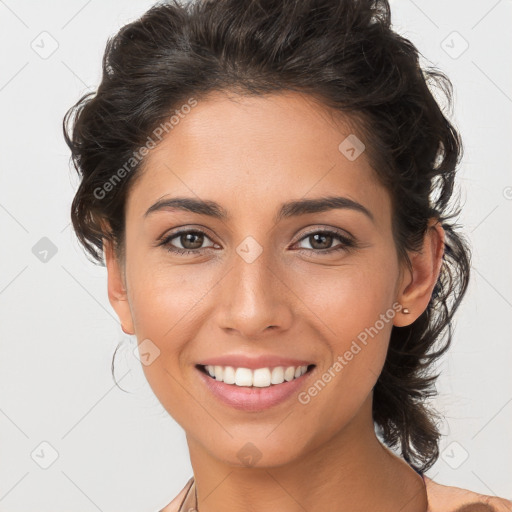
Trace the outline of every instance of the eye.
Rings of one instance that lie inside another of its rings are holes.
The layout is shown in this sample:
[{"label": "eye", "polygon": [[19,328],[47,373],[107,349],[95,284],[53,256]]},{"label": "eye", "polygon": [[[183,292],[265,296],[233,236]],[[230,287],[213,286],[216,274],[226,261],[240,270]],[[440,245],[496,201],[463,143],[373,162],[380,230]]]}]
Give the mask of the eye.
[{"label": "eye", "polygon": [[[178,254],[188,254],[199,253],[202,249],[206,249],[214,247],[213,241],[211,246],[203,247],[205,239],[211,241],[204,232],[197,230],[184,230],[182,231],[176,232],[164,238],[159,245],[165,246],[169,251]],[[175,238],[182,247],[177,247],[171,243]]]},{"label": "eye", "polygon": [[[297,242],[300,243],[306,241],[310,244],[311,248],[301,248],[300,251],[309,253],[314,252],[324,254],[343,250],[347,251],[357,246],[356,242],[348,236],[337,231],[329,230],[324,229],[310,232]],[[183,230],[172,233],[163,239],[158,245],[166,247],[168,251],[179,255],[196,254],[200,253],[203,249],[210,249],[216,247],[213,242],[208,246],[203,247],[205,240],[211,240],[202,230]],[[331,246],[336,241],[340,242],[337,245]],[[181,246],[175,246],[176,242]]]},{"label": "eye", "polygon": [[[336,251],[343,250],[348,251],[348,250],[356,247],[355,241],[347,236],[339,232],[330,230],[317,230],[319,231],[310,232],[298,242],[306,241],[310,244],[311,248],[301,249],[309,252],[313,251],[323,254],[330,253]],[[332,243],[337,240],[340,242],[336,245],[332,247]]]}]

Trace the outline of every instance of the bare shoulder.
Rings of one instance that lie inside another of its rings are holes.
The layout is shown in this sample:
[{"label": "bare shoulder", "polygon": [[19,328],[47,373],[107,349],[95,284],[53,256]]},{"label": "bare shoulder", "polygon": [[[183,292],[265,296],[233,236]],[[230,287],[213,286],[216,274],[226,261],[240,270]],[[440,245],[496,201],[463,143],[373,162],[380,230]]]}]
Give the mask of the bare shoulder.
[{"label": "bare shoulder", "polygon": [[184,487],[174,499],[167,505],[158,512],[178,512],[181,504],[182,503],[193,480],[193,477],[189,479],[189,480]]},{"label": "bare shoulder", "polygon": [[429,507],[427,512],[512,512],[512,501],[503,498],[480,494],[469,490],[440,484],[425,476],[426,487]]}]

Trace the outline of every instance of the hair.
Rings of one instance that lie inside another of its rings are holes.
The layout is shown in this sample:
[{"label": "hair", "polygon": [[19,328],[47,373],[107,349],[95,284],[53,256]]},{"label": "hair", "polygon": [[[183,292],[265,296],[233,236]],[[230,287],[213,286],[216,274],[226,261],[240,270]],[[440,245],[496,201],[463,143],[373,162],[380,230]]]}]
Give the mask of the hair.
[{"label": "hair", "polygon": [[[365,141],[366,153],[378,179],[388,188],[391,197],[393,235],[400,261],[411,267],[407,252],[419,250],[433,218],[445,229],[445,248],[440,274],[426,310],[409,326],[393,326],[386,361],[373,390],[373,419],[384,443],[399,450],[403,458],[417,470],[426,471],[439,458],[439,415],[426,400],[436,395],[433,363],[449,348],[453,333],[452,318],[466,291],[469,279],[470,250],[453,219],[461,210],[453,205],[454,178],[462,153],[461,138],[430,91],[440,92],[451,109],[453,92],[451,81],[440,70],[420,65],[418,48],[392,29],[388,0],[198,0],[182,4],[177,0],[155,4],[142,17],[126,25],[107,41],[102,66],[102,80],[96,92],[86,94],[66,112],[63,122],[64,135],[81,181],[71,206],[72,224],[81,244],[94,261],[103,264],[103,238],[112,243],[118,255],[123,256],[126,195],[142,171],[145,160],[133,157],[168,116],[192,97],[200,99],[215,91],[233,91],[242,95],[261,95],[291,91],[307,94],[358,126],[358,137]],[[126,161],[133,168],[120,172]],[[117,170],[118,181],[112,181]]]}]

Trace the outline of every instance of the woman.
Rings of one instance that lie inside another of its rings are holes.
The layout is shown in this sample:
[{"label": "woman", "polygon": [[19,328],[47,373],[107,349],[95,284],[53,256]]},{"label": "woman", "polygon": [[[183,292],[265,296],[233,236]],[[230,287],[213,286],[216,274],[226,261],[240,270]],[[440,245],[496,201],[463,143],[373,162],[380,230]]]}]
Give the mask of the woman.
[{"label": "woman", "polygon": [[465,293],[469,277],[469,249],[454,227],[451,196],[462,147],[458,135],[432,96],[426,81],[439,85],[450,99],[450,82],[441,72],[421,70],[415,46],[391,30],[389,4],[382,0],[217,0],[157,5],[108,41],[103,64],[103,78],[96,94],[85,95],[65,116],[65,136],[81,179],[71,210],[75,233],[94,259],[107,265],[109,298],[125,333],[136,335],[145,376],[164,408],[185,429],[194,476],[164,511],[299,510],[403,511],[512,510],[512,502],[436,484],[423,474],[438,458],[437,417],[424,401],[434,394],[433,363],[447,350],[451,339],[451,319]]}]

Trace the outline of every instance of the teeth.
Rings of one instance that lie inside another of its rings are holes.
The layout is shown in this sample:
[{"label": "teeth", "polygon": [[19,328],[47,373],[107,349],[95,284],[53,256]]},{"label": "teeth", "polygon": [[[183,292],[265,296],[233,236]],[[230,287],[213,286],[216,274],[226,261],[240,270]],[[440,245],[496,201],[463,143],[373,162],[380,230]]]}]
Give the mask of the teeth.
[{"label": "teeth", "polygon": [[293,367],[287,367],[284,373],[284,378],[286,381],[290,381],[294,379],[295,372],[295,368]]},{"label": "teeth", "polygon": [[223,367],[219,366],[214,366],[215,379],[218,380],[223,380]]},{"label": "teeth", "polygon": [[229,366],[224,368],[224,370],[223,381],[227,384],[235,384],[236,380],[236,376],[234,368]]},{"label": "teeth", "polygon": [[[253,382],[253,373],[250,369],[242,368],[237,368],[235,372],[235,384],[238,386],[252,386]],[[217,379],[217,374],[216,377],[217,380],[223,380],[221,379]]]},{"label": "teeth", "polygon": [[283,382],[284,382],[284,376],[285,372],[283,367],[276,367],[272,370],[271,377],[271,383],[274,384],[279,384]]},{"label": "teeth", "polygon": [[254,370],[253,375],[253,379],[252,384],[256,387],[269,387],[271,384],[271,372],[268,367]]},{"label": "teeth", "polygon": [[248,387],[268,387],[290,381],[303,375],[307,370],[307,366],[289,367],[260,368],[253,370],[246,368],[236,368],[229,366],[224,367],[207,365],[205,367],[208,374],[216,380],[229,384]]}]

